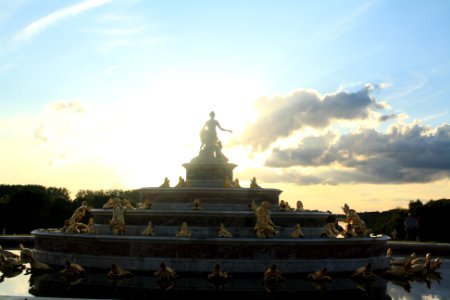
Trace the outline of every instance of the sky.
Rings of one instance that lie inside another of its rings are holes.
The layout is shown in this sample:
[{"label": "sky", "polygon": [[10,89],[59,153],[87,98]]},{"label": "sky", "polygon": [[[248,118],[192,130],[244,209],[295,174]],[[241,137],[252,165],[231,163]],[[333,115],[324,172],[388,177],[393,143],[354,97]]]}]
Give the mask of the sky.
[{"label": "sky", "polygon": [[302,1],[295,0],[271,1],[154,1],[84,0],[78,1],[0,0],[0,184],[35,184],[69,189],[73,198],[79,190],[135,189],[160,186],[167,176],[173,187],[185,172],[183,165],[199,154],[199,132],[212,110],[223,128],[230,129],[233,133],[218,131],[224,154],[235,164],[234,175],[247,188],[253,176],[263,188],[281,189],[280,199],[294,205],[300,199],[306,208],[341,213],[345,203],[357,211],[382,211],[397,208],[407,208],[410,201],[419,199],[423,202],[450,197],[450,2],[446,0]]}]

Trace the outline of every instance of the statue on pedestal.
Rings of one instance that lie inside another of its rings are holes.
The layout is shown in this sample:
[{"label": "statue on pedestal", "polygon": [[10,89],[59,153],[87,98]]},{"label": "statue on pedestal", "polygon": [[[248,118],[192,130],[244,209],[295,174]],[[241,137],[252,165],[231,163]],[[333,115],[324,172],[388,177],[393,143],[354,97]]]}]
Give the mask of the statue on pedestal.
[{"label": "statue on pedestal", "polygon": [[206,121],[200,132],[201,143],[200,152],[199,156],[209,158],[214,158],[225,161],[229,161],[221,151],[222,147],[221,141],[218,138],[216,128],[218,128],[223,131],[226,131],[232,133],[232,131],[227,129],[222,128],[219,122],[215,118],[215,114],[212,110],[209,115],[210,115],[210,120]]}]

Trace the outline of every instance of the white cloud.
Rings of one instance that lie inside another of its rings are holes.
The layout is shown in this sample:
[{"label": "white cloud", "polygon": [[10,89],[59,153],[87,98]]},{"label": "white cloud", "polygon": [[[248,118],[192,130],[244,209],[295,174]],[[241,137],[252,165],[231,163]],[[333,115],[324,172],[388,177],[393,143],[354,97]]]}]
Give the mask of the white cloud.
[{"label": "white cloud", "polygon": [[52,25],[69,17],[74,16],[82,12],[101,6],[110,2],[112,0],[87,0],[78,4],[68,7],[61,9],[46,16],[32,23],[18,33],[16,35],[14,40],[19,43],[30,39],[37,34],[43,31]]}]

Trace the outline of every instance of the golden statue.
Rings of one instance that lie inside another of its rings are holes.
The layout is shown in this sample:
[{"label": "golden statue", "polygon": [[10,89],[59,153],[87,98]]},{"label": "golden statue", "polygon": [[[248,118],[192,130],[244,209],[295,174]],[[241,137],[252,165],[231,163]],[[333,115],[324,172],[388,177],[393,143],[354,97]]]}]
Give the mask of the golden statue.
[{"label": "golden statue", "polygon": [[180,228],[179,232],[175,235],[178,237],[191,237],[192,235],[192,233],[190,231],[186,222],[182,222]]},{"label": "golden statue", "polygon": [[232,187],[229,177],[227,176],[224,181],[224,187],[226,188],[230,188]]},{"label": "golden statue", "polygon": [[170,281],[171,281],[176,279],[176,272],[171,268],[167,266],[165,266],[167,265],[163,262],[160,263],[160,268],[158,271],[154,272],[154,274],[159,280]]},{"label": "golden statue", "polygon": [[195,197],[193,204],[193,210],[201,210],[202,208],[200,203],[200,199],[196,198]]},{"label": "golden statue", "polygon": [[207,278],[208,282],[212,283],[216,289],[220,289],[224,287],[228,280],[231,276],[226,272],[221,271],[221,265],[217,263],[214,268],[213,272],[209,274],[208,274]]},{"label": "golden statue", "polygon": [[250,188],[262,188],[257,184],[256,179],[256,178],[254,177],[251,179]]},{"label": "golden statue", "polygon": [[139,203],[138,208],[139,209],[151,209],[152,204],[150,199],[149,198],[145,198],[143,202]]},{"label": "golden statue", "polygon": [[257,237],[262,238],[266,238],[271,237],[278,232],[277,227],[271,220],[269,215],[270,209],[270,203],[267,201],[263,201],[260,207],[256,208],[255,213],[256,219],[256,223],[254,227],[254,231],[255,231]]},{"label": "golden statue", "polygon": [[169,188],[170,186],[170,181],[166,176],[163,183],[160,187],[161,188]]},{"label": "golden statue", "polygon": [[113,207],[113,214],[112,218],[109,223],[110,225],[110,229],[113,234],[121,234],[125,233],[125,220],[124,215],[125,209],[121,202],[116,201]]},{"label": "golden statue", "polygon": [[296,224],[294,230],[290,235],[290,237],[295,238],[302,238],[304,237],[304,233],[303,235],[300,224]]},{"label": "golden statue", "polygon": [[285,280],[281,272],[278,268],[276,264],[273,264],[264,272],[263,277],[263,281],[264,287],[267,291],[272,293],[273,292],[278,288],[279,288],[284,281]]},{"label": "golden statue", "polygon": [[367,229],[366,226],[365,222],[361,219],[355,210],[350,208],[346,203],[342,208],[346,216],[346,220],[343,220],[344,222],[352,224],[353,230],[354,235],[360,237],[364,236],[368,236],[370,234],[370,230]]},{"label": "golden statue", "polygon": [[328,282],[332,281],[332,279],[328,274],[327,268],[326,267],[322,267],[319,271],[312,272],[307,275],[307,280],[318,282]]},{"label": "golden statue", "polygon": [[87,229],[86,233],[91,234],[96,234],[96,231],[94,222],[94,218],[92,216],[91,219],[90,217],[87,225]]},{"label": "golden statue", "polygon": [[111,279],[119,279],[133,276],[135,275],[131,272],[122,268],[115,263],[113,262],[112,261],[110,271],[108,272],[107,277]]},{"label": "golden statue", "polygon": [[121,198],[117,197],[112,197],[114,198],[109,198],[107,202],[103,205],[103,209],[111,209],[116,205],[121,203],[122,202]]},{"label": "golden statue", "polygon": [[252,211],[256,210],[257,207],[254,199],[252,199],[250,204],[248,204],[250,210],[254,210]]},{"label": "golden statue", "polygon": [[122,200],[122,205],[123,205],[125,209],[135,209],[135,208],[131,203],[131,201],[125,198],[125,199]]},{"label": "golden statue", "polygon": [[147,227],[142,231],[141,235],[146,236],[153,236],[154,234],[154,226],[153,226],[151,221],[149,221]]},{"label": "golden statue", "polygon": [[237,177],[234,181],[233,186],[235,188],[241,188],[239,181],[239,180]]},{"label": "golden statue", "polygon": [[303,204],[301,200],[298,200],[296,204],[296,211],[304,211],[304,209]]},{"label": "golden statue", "polygon": [[86,201],[83,201],[80,207],[77,208],[74,212],[70,219],[69,219],[71,223],[77,223],[81,221],[89,209]]},{"label": "golden statue", "polygon": [[183,177],[181,176],[179,176],[179,180],[176,186],[174,186],[178,188],[182,187],[186,187],[187,185]]},{"label": "golden statue", "polygon": [[226,229],[224,224],[220,222],[218,232],[218,237],[233,237],[233,234]]},{"label": "golden statue", "polygon": [[322,237],[335,238],[342,233],[337,229],[337,224],[338,222],[335,216],[333,215],[329,215],[327,218],[326,223],[323,228],[323,232],[321,236]]},{"label": "golden statue", "polygon": [[290,211],[292,210],[288,202],[283,200],[281,200],[279,204],[279,211]]}]

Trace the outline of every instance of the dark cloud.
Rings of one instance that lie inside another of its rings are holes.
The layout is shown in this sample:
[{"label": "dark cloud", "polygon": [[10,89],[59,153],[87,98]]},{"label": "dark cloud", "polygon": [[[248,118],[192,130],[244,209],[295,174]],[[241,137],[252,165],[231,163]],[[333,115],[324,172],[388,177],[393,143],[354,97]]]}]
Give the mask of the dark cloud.
[{"label": "dark cloud", "polygon": [[384,108],[381,104],[377,103],[370,93],[373,87],[368,85],[358,91],[353,93],[341,91],[323,96],[312,90],[299,90],[290,95],[285,97],[279,96],[272,99],[265,98],[261,98],[256,101],[255,106],[259,114],[255,123],[247,126],[244,130],[242,134],[238,139],[238,143],[251,146],[256,151],[265,150],[269,148],[270,144],[274,142],[279,138],[283,138],[287,137],[296,131],[306,127],[310,127],[318,129],[326,128],[334,120],[350,120],[363,119],[367,118],[371,108],[374,109]]},{"label": "dark cloud", "polygon": [[390,127],[387,133],[381,133],[371,129],[367,129],[354,133],[350,133],[342,136],[335,142],[326,137],[304,138],[296,149],[275,149],[270,157],[266,160],[266,165],[270,167],[281,168],[297,166],[310,167],[333,167],[310,176],[297,176],[297,182],[305,184],[320,183],[336,184],[341,183],[400,183],[429,182],[450,177],[450,124],[444,124],[434,129],[417,123],[407,125],[394,125]]},{"label": "dark cloud", "polygon": [[378,120],[381,122],[385,122],[390,120],[394,120],[398,119],[399,116],[396,114],[388,114],[390,115],[386,115],[380,116]]}]

